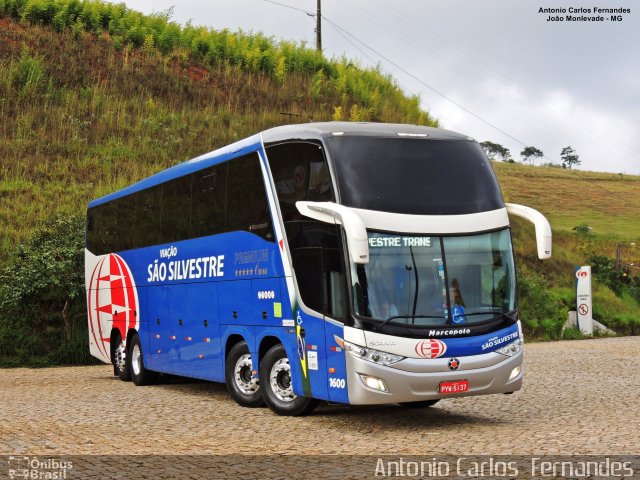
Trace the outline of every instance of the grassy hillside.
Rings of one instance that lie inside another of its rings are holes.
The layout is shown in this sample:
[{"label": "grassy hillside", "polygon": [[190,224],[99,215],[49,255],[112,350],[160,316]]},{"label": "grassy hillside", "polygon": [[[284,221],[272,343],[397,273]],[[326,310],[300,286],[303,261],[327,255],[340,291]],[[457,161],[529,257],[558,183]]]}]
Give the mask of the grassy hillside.
[{"label": "grassy hillside", "polygon": [[[621,244],[622,262],[640,266],[640,176],[569,170],[558,168],[538,167],[494,161],[493,165],[501,185],[505,201],[527,205],[544,213],[552,226],[554,237],[553,258],[545,262],[535,263],[533,227],[516,221],[519,252],[527,261],[529,267],[542,271],[559,282],[568,269],[585,261],[587,256],[592,253],[615,257],[617,245]],[[581,233],[574,228],[583,225],[591,227],[589,233]]]},{"label": "grassy hillside", "polygon": [[[329,60],[302,46],[254,35],[176,26],[165,15],[145,16],[121,6],[80,0],[0,0],[0,223],[0,364],[45,363],[74,363],[86,361],[86,329],[82,285],[82,217],[87,201],[115,190],[169,166],[276,125],[333,119],[427,124],[437,126],[437,121],[419,107],[419,99],[403,93],[392,79],[377,70],[364,69],[345,59]],[[533,206],[549,217],[554,231],[554,257],[545,263],[537,260],[532,226],[514,219],[514,244],[517,252],[523,315],[528,334],[555,338],[573,300],[573,267],[599,255],[600,269],[609,273],[595,285],[597,317],[623,333],[640,333],[640,307],[633,291],[607,264],[621,242],[624,262],[640,265],[640,177],[494,163],[507,201]],[[593,228],[589,234],[576,233],[572,227],[585,224]],[[65,218],[48,225],[44,223],[59,214]],[[61,278],[62,265],[69,276]]]},{"label": "grassy hillside", "polygon": [[123,186],[162,169],[270,127],[287,123],[341,119],[438,124],[420,107],[418,98],[405,95],[391,79],[374,69],[363,69],[346,60],[327,60],[312,50],[286,42],[276,42],[262,36],[177,26],[162,16],[147,17],[119,6],[92,1],[60,0],[27,1],[0,0],[0,141],[0,266],[15,242],[26,238],[38,224],[55,212],[68,213],[81,212],[88,200]]},{"label": "grassy hillside", "polygon": [[[594,280],[594,317],[620,332],[640,333],[640,203],[640,176],[567,170],[559,168],[536,167],[509,163],[493,162],[506,202],[519,203],[530,206],[544,213],[550,221],[553,231],[553,257],[546,261],[537,260],[534,227],[516,218],[512,219],[514,227],[514,244],[520,273],[542,275],[551,291],[570,309],[575,309],[575,280],[573,274],[574,266],[591,264],[596,274]],[[619,247],[620,259],[625,268],[620,272],[611,270]],[[592,227],[588,233],[581,233],[573,228],[581,225]],[[608,260],[608,264],[602,264],[601,260]]]},{"label": "grassy hillside", "polygon": [[593,228],[592,233],[599,238],[622,242],[638,240],[640,236],[640,176],[570,170],[559,168],[533,167],[519,164],[497,162],[493,165],[500,181],[506,201],[523,203],[545,212],[555,231],[572,233],[574,227],[585,223]]}]

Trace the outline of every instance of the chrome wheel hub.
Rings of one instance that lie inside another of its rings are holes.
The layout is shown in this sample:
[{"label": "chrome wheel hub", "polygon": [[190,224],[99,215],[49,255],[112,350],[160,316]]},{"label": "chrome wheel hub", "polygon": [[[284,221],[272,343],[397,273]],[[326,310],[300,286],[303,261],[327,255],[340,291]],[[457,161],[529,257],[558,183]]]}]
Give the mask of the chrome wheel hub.
[{"label": "chrome wheel hub", "polygon": [[119,371],[125,371],[126,359],[126,347],[124,342],[122,341],[116,349],[115,354],[115,364]]},{"label": "chrome wheel hub", "polygon": [[234,378],[236,385],[241,392],[247,395],[255,394],[259,388],[259,382],[258,378],[255,378],[253,374],[252,363],[250,354],[243,354],[237,361],[234,368]]},{"label": "chrome wheel hub", "polygon": [[270,373],[270,385],[275,396],[280,400],[286,402],[291,402],[297,397],[293,392],[291,377],[289,360],[286,358],[281,358],[273,366]]},{"label": "chrome wheel hub", "polygon": [[133,373],[137,376],[141,374],[142,368],[142,357],[140,347],[139,345],[134,345],[131,354],[131,362]]}]

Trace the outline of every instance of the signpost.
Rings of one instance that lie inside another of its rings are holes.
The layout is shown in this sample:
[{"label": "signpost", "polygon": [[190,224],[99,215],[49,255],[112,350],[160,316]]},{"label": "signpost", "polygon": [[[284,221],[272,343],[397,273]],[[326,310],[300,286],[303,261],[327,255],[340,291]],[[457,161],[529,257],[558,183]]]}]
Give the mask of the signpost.
[{"label": "signpost", "polygon": [[593,334],[592,298],[592,275],[590,266],[583,266],[575,268],[576,284],[577,312],[577,321],[578,327],[584,334]]}]

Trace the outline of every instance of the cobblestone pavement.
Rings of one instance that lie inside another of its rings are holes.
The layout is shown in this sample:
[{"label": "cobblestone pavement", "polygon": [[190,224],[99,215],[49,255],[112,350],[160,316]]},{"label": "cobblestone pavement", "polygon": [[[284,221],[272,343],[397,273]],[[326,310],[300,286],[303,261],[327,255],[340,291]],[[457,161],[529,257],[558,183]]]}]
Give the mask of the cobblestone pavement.
[{"label": "cobblestone pavement", "polygon": [[408,410],[397,406],[365,407],[322,406],[310,417],[296,418],[279,417],[266,408],[252,409],[241,408],[232,401],[221,384],[181,381],[146,387],[137,387],[114,378],[110,366],[39,369],[0,369],[0,455],[112,455],[133,454],[180,455],[293,454],[396,455],[525,454],[551,455],[594,454],[640,454],[640,336],[580,341],[528,344],[525,351],[525,383],[523,389],[515,394],[443,400],[432,408]]}]

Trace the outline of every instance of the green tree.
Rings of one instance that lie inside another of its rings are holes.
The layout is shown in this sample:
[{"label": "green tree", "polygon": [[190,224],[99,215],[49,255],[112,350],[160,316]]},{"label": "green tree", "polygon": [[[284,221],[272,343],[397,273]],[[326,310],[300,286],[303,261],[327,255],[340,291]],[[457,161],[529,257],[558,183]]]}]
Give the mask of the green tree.
[{"label": "green tree", "polygon": [[60,217],[47,223],[26,242],[18,246],[11,255],[10,263],[0,276],[0,313],[3,317],[27,324],[37,330],[44,330],[49,327],[58,328],[62,325],[67,340],[71,339],[75,326],[75,319],[84,312],[84,249],[83,245],[84,217],[80,216]]},{"label": "green tree", "polygon": [[529,146],[524,148],[520,154],[523,158],[523,162],[529,162],[531,165],[535,159],[543,157],[543,152],[535,147]]},{"label": "green tree", "polygon": [[504,161],[508,161],[511,159],[511,155],[509,149],[499,144],[489,141],[485,141],[480,143],[485,152],[490,159],[494,160],[498,158]]},{"label": "green tree", "polygon": [[561,152],[562,165],[564,169],[565,168],[571,169],[575,165],[580,165],[581,161],[579,160],[579,156],[577,155],[575,150],[570,146],[566,146],[568,147],[563,148]]}]

